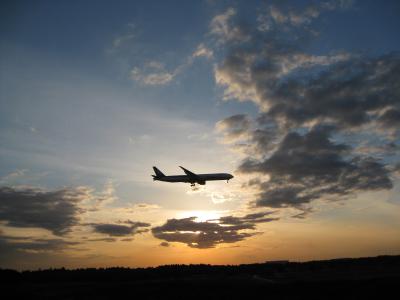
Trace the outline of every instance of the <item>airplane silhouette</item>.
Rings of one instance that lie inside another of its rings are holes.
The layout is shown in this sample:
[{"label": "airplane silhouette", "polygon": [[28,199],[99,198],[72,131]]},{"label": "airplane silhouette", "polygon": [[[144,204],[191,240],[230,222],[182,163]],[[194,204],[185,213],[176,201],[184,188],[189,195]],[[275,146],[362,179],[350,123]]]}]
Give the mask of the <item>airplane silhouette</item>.
[{"label": "airplane silhouette", "polygon": [[188,170],[181,166],[180,167],[185,173],[187,175],[172,175],[168,176],[161,172],[157,167],[153,166],[153,169],[156,175],[152,175],[154,181],[177,182],[191,183],[192,188],[197,183],[201,185],[205,185],[206,181],[223,180],[227,180],[227,182],[235,176],[227,173],[218,173],[200,174],[196,174]]}]

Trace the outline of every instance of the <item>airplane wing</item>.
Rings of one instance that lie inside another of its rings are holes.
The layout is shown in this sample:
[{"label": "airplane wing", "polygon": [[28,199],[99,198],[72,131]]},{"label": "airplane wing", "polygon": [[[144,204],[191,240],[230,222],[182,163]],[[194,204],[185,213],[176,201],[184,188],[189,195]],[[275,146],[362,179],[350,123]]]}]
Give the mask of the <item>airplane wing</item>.
[{"label": "airplane wing", "polygon": [[181,166],[180,167],[185,173],[188,177],[194,181],[199,181],[200,178],[194,173],[188,170]]}]

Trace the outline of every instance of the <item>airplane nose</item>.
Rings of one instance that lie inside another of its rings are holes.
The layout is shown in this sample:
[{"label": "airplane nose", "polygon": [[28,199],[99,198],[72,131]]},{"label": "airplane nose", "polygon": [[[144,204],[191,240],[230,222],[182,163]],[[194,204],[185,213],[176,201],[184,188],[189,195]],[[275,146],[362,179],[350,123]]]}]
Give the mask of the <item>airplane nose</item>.
[{"label": "airplane nose", "polygon": [[235,176],[232,175],[230,175],[230,179],[231,179]]}]

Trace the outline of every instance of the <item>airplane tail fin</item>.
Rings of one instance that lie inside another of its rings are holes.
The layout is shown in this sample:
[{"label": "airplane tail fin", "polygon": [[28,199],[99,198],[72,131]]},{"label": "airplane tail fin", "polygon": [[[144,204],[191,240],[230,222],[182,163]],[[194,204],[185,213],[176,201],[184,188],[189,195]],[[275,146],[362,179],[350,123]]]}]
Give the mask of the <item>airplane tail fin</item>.
[{"label": "airplane tail fin", "polygon": [[153,177],[163,177],[166,175],[160,171],[157,167],[153,166],[154,174],[155,172],[156,176],[153,175]]}]

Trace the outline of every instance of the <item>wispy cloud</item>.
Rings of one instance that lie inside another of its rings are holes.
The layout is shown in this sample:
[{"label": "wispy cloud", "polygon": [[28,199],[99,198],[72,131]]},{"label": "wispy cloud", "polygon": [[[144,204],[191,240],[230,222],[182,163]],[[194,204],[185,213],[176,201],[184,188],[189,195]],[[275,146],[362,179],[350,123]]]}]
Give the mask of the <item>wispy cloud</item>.
[{"label": "wispy cloud", "polygon": [[111,54],[117,52],[128,45],[132,45],[132,41],[137,37],[137,31],[136,26],[132,23],[128,23],[125,27],[125,32],[115,35],[112,41],[111,46],[107,51]]},{"label": "wispy cloud", "polygon": [[209,48],[207,48],[202,42],[201,45],[200,43],[194,52],[193,52],[192,56],[195,57],[205,57],[209,59],[213,57],[213,51]]},{"label": "wispy cloud", "polygon": [[191,53],[187,55],[183,62],[173,68],[167,68],[164,63],[156,60],[152,60],[139,67],[138,65],[132,69],[130,73],[131,79],[138,82],[143,85],[154,86],[159,86],[166,85],[170,83],[179,75],[186,69],[193,65],[196,59],[205,58],[212,59],[214,54],[212,49],[208,48],[204,43],[200,43],[195,50]]},{"label": "wispy cloud", "polygon": [[136,81],[142,84],[147,85],[164,85],[170,83],[178,73],[175,70],[171,72],[167,71],[162,63],[153,61],[147,63],[143,68],[135,67],[131,72],[131,78]]},{"label": "wispy cloud", "polygon": [[353,5],[353,1],[337,1],[333,0],[319,3],[315,3],[308,5],[301,9],[295,9],[288,7],[281,7],[277,5],[270,5],[267,9],[265,13],[260,13],[257,19],[259,23],[258,29],[261,31],[273,30],[275,26],[286,26],[301,27],[308,26],[313,20],[318,18],[323,13],[335,10],[342,9],[350,9]]},{"label": "wispy cloud", "polygon": [[164,85],[171,83],[174,79],[186,69],[190,67],[194,63],[195,59],[204,57],[208,59],[213,58],[213,51],[205,46],[203,43],[200,43],[193,53],[187,56],[183,62],[174,68],[168,70],[163,62],[155,61],[150,61],[145,64],[141,67],[134,67],[131,71],[131,77],[133,80],[145,85],[151,86]]},{"label": "wispy cloud", "polygon": [[0,178],[0,184],[4,184],[8,182],[17,178],[23,177],[28,171],[27,169],[18,169]]},{"label": "wispy cloud", "polygon": [[234,21],[234,17],[236,16],[237,12],[235,8],[229,7],[226,11],[222,13],[217,15],[211,20],[210,25],[210,34],[216,38],[219,44],[230,43],[234,43],[238,42],[238,43],[246,41],[249,37],[246,28],[241,26],[237,26]]}]

